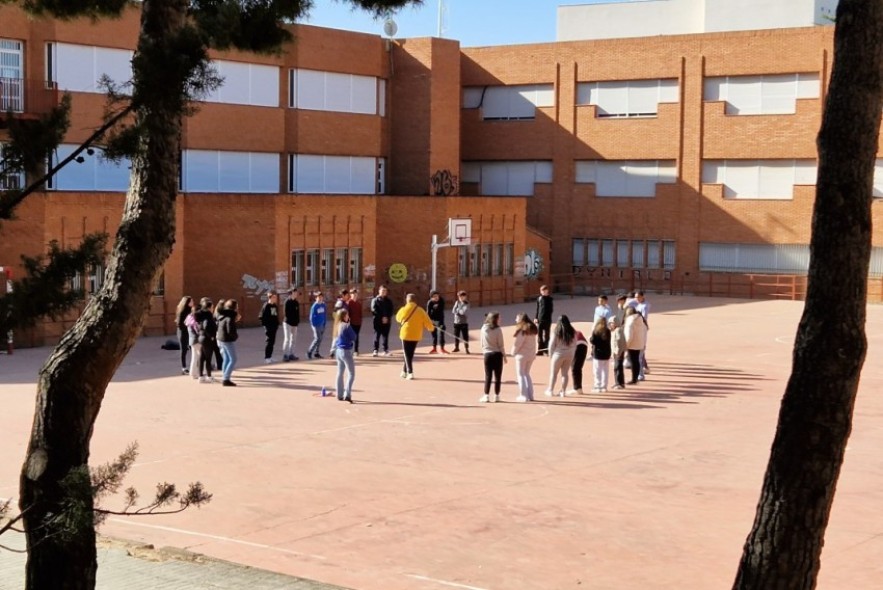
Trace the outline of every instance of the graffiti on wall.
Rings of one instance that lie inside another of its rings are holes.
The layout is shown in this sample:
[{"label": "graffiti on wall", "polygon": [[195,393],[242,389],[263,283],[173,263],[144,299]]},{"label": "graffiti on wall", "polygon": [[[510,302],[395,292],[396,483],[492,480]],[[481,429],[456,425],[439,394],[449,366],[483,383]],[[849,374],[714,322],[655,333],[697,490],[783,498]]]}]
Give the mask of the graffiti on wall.
[{"label": "graffiti on wall", "polygon": [[542,257],[536,249],[531,248],[526,253],[524,257],[524,276],[528,279],[535,279],[542,273],[544,266],[544,262]]},{"label": "graffiti on wall", "polygon": [[260,279],[249,274],[243,274],[241,278],[243,289],[249,291],[248,295],[253,296],[259,296],[275,288],[275,284],[273,280],[266,280]]},{"label": "graffiti on wall", "polygon": [[448,196],[457,194],[458,186],[458,178],[451,173],[450,170],[437,170],[430,178],[433,196]]}]

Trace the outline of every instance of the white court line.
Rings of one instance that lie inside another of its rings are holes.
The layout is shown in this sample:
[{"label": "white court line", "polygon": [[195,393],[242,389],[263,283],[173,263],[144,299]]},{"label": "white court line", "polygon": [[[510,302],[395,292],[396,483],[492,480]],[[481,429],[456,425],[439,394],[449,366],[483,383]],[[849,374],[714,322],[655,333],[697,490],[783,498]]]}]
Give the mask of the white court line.
[{"label": "white court line", "polygon": [[323,556],[299,552],[269,545],[252,542],[216,535],[202,533],[171,527],[135,522],[128,519],[110,519],[109,522],[130,526],[146,528],[171,532],[236,544],[257,548],[264,549],[286,554],[323,560],[328,559]]},{"label": "white court line", "polygon": [[434,582],[442,585],[469,590],[488,590],[488,589],[452,582],[441,580],[419,575],[411,574],[406,574],[406,576],[412,578],[425,581]]}]

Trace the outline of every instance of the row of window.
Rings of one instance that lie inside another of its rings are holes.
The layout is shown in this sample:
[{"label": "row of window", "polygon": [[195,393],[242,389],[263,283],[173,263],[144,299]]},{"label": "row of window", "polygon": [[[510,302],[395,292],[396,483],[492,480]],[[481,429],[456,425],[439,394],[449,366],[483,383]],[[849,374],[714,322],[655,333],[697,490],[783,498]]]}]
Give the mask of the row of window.
[{"label": "row of window", "polygon": [[489,244],[473,244],[469,246],[458,246],[458,276],[464,278],[468,277],[509,276],[514,275],[514,243],[494,243]]},{"label": "row of window", "polygon": [[362,282],[363,252],[361,247],[355,247],[349,248],[338,247],[334,248],[310,249],[293,250],[291,254],[291,285],[297,287],[357,284]]},{"label": "row of window", "polygon": [[[237,152],[210,150],[184,150],[181,161],[181,191],[187,192],[279,193],[280,158],[277,153]],[[792,199],[795,185],[815,185],[816,162],[808,159],[777,160],[705,160],[702,169],[702,183],[722,185],[724,197],[730,199]],[[288,154],[287,192],[304,194],[385,194],[385,158],[371,157]],[[597,197],[628,197],[651,198],[657,195],[657,184],[674,184],[677,179],[676,162],[672,160],[575,160],[574,179],[575,184],[594,184]],[[462,163],[461,182],[477,184],[480,195],[532,196],[536,183],[553,183],[552,161],[475,161]],[[103,159],[101,149],[95,148],[92,154],[82,153],[83,162],[67,164],[49,183],[50,190],[125,191],[129,184],[129,162],[125,160],[115,162]],[[883,197],[883,158],[876,161],[873,191],[874,197]],[[8,174],[0,177],[0,189],[12,189],[24,186],[21,174]],[[52,165],[70,155],[77,146],[63,143],[50,160]]]},{"label": "row of window", "polygon": [[[279,193],[280,159],[278,153],[238,152],[211,150],[183,150],[181,158],[181,172],[180,189],[184,192],[261,193]],[[333,156],[289,154],[288,192],[314,194],[385,194],[385,159],[372,157]],[[130,160],[111,161],[104,158],[100,148],[94,148],[92,154],[82,153],[82,162],[70,162],[50,180],[48,188],[56,190],[109,191],[127,191],[129,184]],[[78,146],[69,143],[58,146],[49,163],[53,166],[70,155]],[[23,181],[20,174],[0,177],[0,188],[19,188]]]},{"label": "row of window", "polygon": [[[71,291],[79,292],[85,294],[95,294],[101,288],[105,281],[107,269],[107,265],[97,265],[95,266],[90,266],[85,273],[78,271],[72,278],[69,283],[69,287]],[[164,272],[161,272],[155,282],[151,294],[155,296],[161,296],[165,294],[165,283]]]},{"label": "row of window", "polygon": [[[775,274],[805,274],[808,270],[810,255],[809,245],[797,244],[757,244],[704,242],[699,244],[699,271],[714,272],[764,273]],[[870,276],[877,277],[883,276],[883,247],[872,247],[869,269]]]},{"label": "row of window", "polygon": [[[289,107],[301,109],[365,114],[385,116],[386,81],[373,76],[365,76],[300,69],[289,69]],[[46,54],[46,80],[56,84],[60,90],[93,93],[102,92],[101,81],[104,75],[119,84],[128,83],[132,78],[131,63],[133,51],[64,43],[48,43]],[[274,66],[213,59],[212,65],[223,82],[219,87],[200,98],[206,102],[272,107],[279,107],[280,67]],[[17,51],[20,58],[22,48],[19,42]],[[20,67],[16,76],[21,77]]]},{"label": "row of window", "polygon": [[[704,80],[703,97],[704,101],[721,101],[726,103],[725,112],[730,115],[777,114],[792,114],[796,112],[796,100],[801,99],[814,99],[820,97],[820,79],[818,73],[793,73],[776,75],[736,76],[709,77]],[[650,79],[588,82],[578,83],[576,89],[576,106],[593,105],[599,118],[654,117],[658,115],[659,104],[680,102],[678,79]],[[468,87],[463,88],[463,109],[480,109],[484,120],[519,120],[535,118],[536,107],[554,107],[554,88],[552,84],[533,84],[527,85]]]},{"label": "row of window", "polygon": [[660,269],[670,270],[676,267],[676,244],[674,240],[659,239],[655,240],[628,240],[609,238],[573,238],[572,243],[572,265],[575,270],[586,268],[611,268]]}]

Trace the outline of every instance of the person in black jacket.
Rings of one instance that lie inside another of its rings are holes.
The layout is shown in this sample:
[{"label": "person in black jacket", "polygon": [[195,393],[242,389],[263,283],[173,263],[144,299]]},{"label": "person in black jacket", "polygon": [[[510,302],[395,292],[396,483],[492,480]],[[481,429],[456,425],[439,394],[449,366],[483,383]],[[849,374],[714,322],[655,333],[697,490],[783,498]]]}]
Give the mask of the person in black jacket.
[{"label": "person in black jacket", "polygon": [[201,383],[213,382],[212,371],[212,359],[217,346],[216,342],[217,330],[217,323],[213,311],[213,303],[209,298],[203,297],[200,301],[200,309],[194,314],[197,324],[197,340],[201,347],[200,355],[198,363],[199,375],[199,379]]},{"label": "person in black jacket", "polygon": [[438,291],[434,290],[430,294],[430,298],[426,305],[426,311],[435,328],[432,333],[432,348],[429,354],[435,354],[438,352],[437,348],[439,345],[443,354],[449,354],[445,349],[445,314],[444,307],[445,303]]},{"label": "person in black jacket", "polygon": [[274,291],[269,291],[267,300],[262,307],[259,318],[262,325],[265,331],[265,357],[264,361],[267,365],[273,362],[272,356],[276,340],[276,336],[280,323],[280,318],[278,306],[278,294]]},{"label": "person in black jacket", "polygon": [[235,343],[238,338],[238,333],[236,325],[240,318],[238,311],[238,304],[236,300],[231,299],[226,301],[224,309],[220,311],[220,320],[218,326],[217,341],[222,353],[223,361],[222,374],[223,378],[222,385],[227,386],[235,386],[236,384],[231,380],[232,372],[235,367],[237,360]]},{"label": "person in black jacket", "polygon": [[392,300],[387,296],[388,290],[386,286],[381,286],[378,290],[378,295],[372,299],[370,307],[373,317],[373,324],[375,334],[373,352],[373,356],[378,356],[381,340],[383,345],[384,356],[390,356],[388,345],[389,335],[394,309]]},{"label": "person in black jacket", "polygon": [[538,328],[538,355],[547,355],[553,314],[553,299],[549,292],[549,287],[543,284],[540,289],[540,294],[537,300],[536,314],[534,321]]},{"label": "person in black jacket", "polygon": [[297,330],[300,319],[300,305],[298,300],[299,292],[296,288],[289,289],[289,295],[284,305],[284,316],[282,325],[284,338],[283,343],[283,362],[300,360],[294,353],[294,346],[296,342]]}]

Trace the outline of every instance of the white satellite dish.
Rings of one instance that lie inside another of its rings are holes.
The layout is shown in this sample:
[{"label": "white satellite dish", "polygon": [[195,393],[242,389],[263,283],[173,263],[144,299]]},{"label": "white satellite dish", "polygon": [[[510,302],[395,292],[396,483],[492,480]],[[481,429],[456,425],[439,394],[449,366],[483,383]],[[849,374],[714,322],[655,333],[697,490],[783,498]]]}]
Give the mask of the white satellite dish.
[{"label": "white satellite dish", "polygon": [[385,20],[383,27],[383,31],[385,35],[389,38],[393,38],[397,32],[398,28],[396,23],[391,17]]}]

